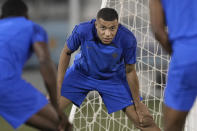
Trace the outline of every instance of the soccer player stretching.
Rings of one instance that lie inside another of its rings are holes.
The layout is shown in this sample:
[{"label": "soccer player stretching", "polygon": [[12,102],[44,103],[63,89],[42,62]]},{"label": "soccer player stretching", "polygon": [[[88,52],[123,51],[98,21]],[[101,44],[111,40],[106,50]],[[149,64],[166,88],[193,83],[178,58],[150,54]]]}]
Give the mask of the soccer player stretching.
[{"label": "soccer player stretching", "polygon": [[[26,4],[21,0],[7,0],[2,7],[2,13],[0,21],[0,115],[11,124],[13,128],[17,128],[24,123],[39,129],[53,131],[62,130],[66,129],[63,127],[68,123],[66,118],[63,114],[59,109],[57,102],[56,83],[56,71],[53,63],[50,58],[47,43],[47,35],[42,27],[29,20],[28,21],[27,10],[28,10]],[[22,79],[22,70],[25,63],[29,58],[34,51],[37,56],[40,63],[40,70],[47,88],[49,92],[51,100],[51,104],[49,104],[47,100],[44,95],[43,95],[29,83]]]},{"label": "soccer player stretching", "polygon": [[[159,129],[154,122],[152,117],[148,111],[148,108],[144,104],[140,102],[138,77],[137,77],[135,68],[136,56],[136,47],[137,45],[135,36],[131,32],[118,22],[118,14],[114,9],[110,8],[102,8],[97,14],[97,20],[94,19],[88,22],[82,23],[76,26],[73,31],[71,36],[69,37],[61,54],[58,70],[58,82],[59,96],[61,91],[60,104],[61,108],[65,108],[71,101],[78,106],[82,103],[89,91],[95,90],[98,91],[102,98],[104,103],[108,109],[108,113],[112,113],[120,110],[124,110],[127,114],[128,118],[134,122],[135,126],[143,131],[159,131]],[[80,53],[76,55],[74,63],[69,69],[67,69],[69,64],[70,59],[70,55],[80,47],[81,45]]]},{"label": "soccer player stretching", "polygon": [[[155,34],[156,38],[161,44],[167,52],[171,55],[171,59],[169,67],[167,85],[165,90],[164,101],[164,131],[179,131],[183,130],[186,117],[193,105],[197,95],[197,76],[196,78],[197,72],[197,29],[197,1],[195,0],[150,0],[150,8],[152,28],[154,34]],[[167,30],[166,25],[168,28]]]}]

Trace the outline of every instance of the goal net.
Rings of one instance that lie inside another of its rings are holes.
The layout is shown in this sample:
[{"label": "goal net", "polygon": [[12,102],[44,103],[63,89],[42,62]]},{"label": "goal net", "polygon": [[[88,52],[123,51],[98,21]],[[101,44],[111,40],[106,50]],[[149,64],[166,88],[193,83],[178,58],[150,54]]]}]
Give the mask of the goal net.
[{"label": "goal net", "polygon": [[[159,45],[155,40],[151,32],[149,18],[149,0],[102,0],[102,4],[101,7],[109,7],[113,8],[117,10],[119,14],[119,22],[133,32],[137,39],[138,44],[137,53],[137,65],[136,63],[137,74],[139,78],[140,86],[140,93],[143,98],[143,102],[149,107],[149,109],[153,116],[155,121],[159,127],[163,128],[162,121],[162,114],[163,94],[165,86],[167,71],[169,60],[169,56],[163,51]],[[80,108],[72,107],[70,118],[73,123],[75,131],[133,131],[137,130],[132,123],[128,119],[122,111],[117,112],[109,115],[103,103],[101,98],[97,92],[90,92],[86,99],[82,104]]]}]

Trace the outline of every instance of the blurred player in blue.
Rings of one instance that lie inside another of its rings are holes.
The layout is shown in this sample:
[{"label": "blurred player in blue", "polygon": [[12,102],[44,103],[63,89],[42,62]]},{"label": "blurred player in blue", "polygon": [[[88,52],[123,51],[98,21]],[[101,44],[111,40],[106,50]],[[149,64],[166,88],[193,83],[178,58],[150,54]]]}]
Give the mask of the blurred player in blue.
[{"label": "blurred player in blue", "polygon": [[[154,122],[152,117],[148,111],[148,108],[144,104],[140,102],[138,77],[137,77],[135,68],[136,58],[136,50],[137,44],[135,36],[131,32],[118,22],[118,14],[114,9],[110,8],[102,8],[97,14],[97,18],[87,22],[82,23],[76,26],[73,31],[70,37],[69,37],[61,54],[60,59],[58,70],[58,82],[59,96],[61,91],[60,104],[61,108],[67,107],[72,101],[75,105],[80,106],[83,101],[88,93],[90,91],[94,90],[98,91],[103,100],[104,103],[108,109],[108,113],[112,113],[120,110],[124,110],[131,121],[132,120],[134,122],[135,126],[143,131],[159,131],[159,129]],[[79,48],[80,46],[80,53],[76,55],[74,63],[69,69],[68,67],[69,63],[71,54]]]},{"label": "blurred player in blue", "polygon": [[165,90],[164,101],[164,125],[165,131],[179,131],[183,130],[185,121],[188,114],[193,105],[197,95],[197,56],[197,10],[197,1],[195,0],[150,0],[150,8],[152,28],[154,34],[155,34],[156,38],[161,44],[167,52],[171,55],[171,59],[168,72],[168,79],[167,86]]},{"label": "blurred player in blue", "polygon": [[[21,0],[7,0],[2,6],[2,13],[0,21],[0,115],[11,124],[13,128],[17,128],[24,123],[36,128],[43,130],[49,130],[53,131],[60,130],[64,130],[64,126],[66,125],[67,121],[66,117],[61,112],[58,107],[56,85],[56,72],[55,67],[52,61],[51,61],[47,43],[47,35],[44,29],[40,26],[29,20],[27,15],[28,9],[25,3]],[[51,105],[47,100],[43,94],[42,94],[29,83],[22,79],[22,71],[25,63],[30,57],[34,51],[40,63],[40,70],[42,75],[51,99]]]}]

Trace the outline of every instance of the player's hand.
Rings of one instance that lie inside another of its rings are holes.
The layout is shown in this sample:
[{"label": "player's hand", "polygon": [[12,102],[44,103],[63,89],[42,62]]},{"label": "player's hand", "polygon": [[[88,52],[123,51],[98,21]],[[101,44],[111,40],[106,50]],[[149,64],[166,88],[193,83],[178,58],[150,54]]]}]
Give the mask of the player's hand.
[{"label": "player's hand", "polygon": [[58,109],[57,111],[59,118],[60,122],[58,128],[59,131],[64,131],[66,125],[68,121],[68,119],[64,113]]},{"label": "player's hand", "polygon": [[135,108],[139,121],[139,123],[142,123],[143,119],[143,109],[142,111],[141,107],[142,109],[141,102],[137,103],[135,103]]},{"label": "player's hand", "polygon": [[64,131],[65,127],[66,120],[66,116],[62,115],[64,114],[59,111],[57,111],[60,123],[59,121],[58,130],[59,131]]},{"label": "player's hand", "polygon": [[58,111],[57,110],[60,121],[58,128],[59,131],[72,131],[72,125],[69,123],[68,118],[65,114],[65,113],[59,110]]},{"label": "player's hand", "polygon": [[149,126],[153,124],[153,119],[150,113],[149,112],[149,111],[145,104],[141,102],[139,102],[139,103],[135,105],[136,112],[138,116],[139,120],[139,126],[141,127],[145,127]]}]

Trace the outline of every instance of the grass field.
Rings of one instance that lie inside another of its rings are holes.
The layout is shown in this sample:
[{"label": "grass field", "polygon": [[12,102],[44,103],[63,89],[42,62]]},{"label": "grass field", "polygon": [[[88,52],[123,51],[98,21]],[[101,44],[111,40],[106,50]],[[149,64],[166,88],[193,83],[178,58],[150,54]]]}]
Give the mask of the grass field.
[{"label": "grass field", "polygon": [[[4,118],[0,117],[0,131],[13,131],[14,129],[4,120],[2,119]],[[37,130],[27,126],[22,125],[24,126],[22,126],[16,131],[37,131]]]}]

